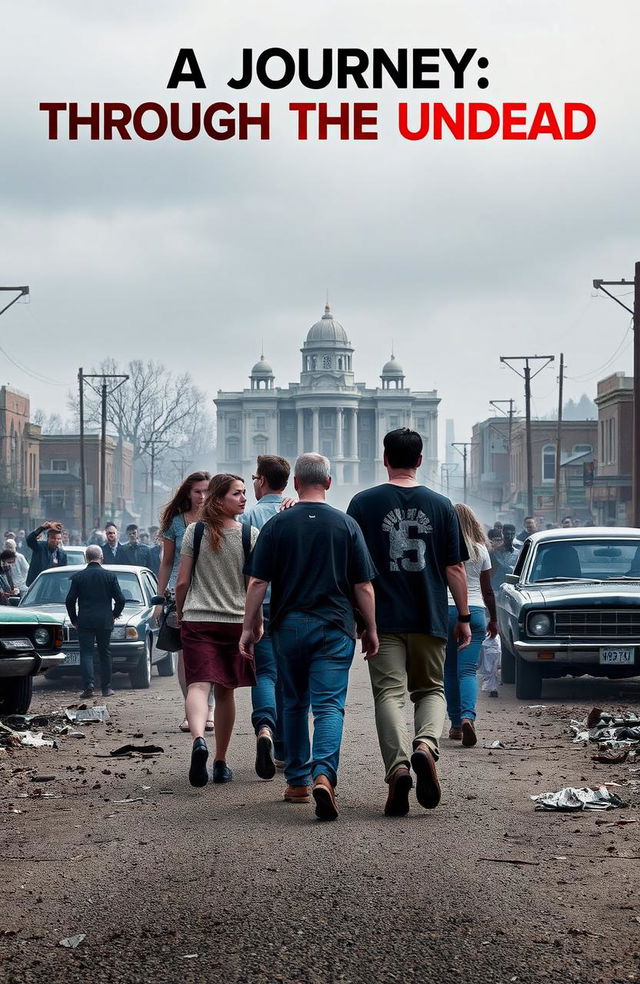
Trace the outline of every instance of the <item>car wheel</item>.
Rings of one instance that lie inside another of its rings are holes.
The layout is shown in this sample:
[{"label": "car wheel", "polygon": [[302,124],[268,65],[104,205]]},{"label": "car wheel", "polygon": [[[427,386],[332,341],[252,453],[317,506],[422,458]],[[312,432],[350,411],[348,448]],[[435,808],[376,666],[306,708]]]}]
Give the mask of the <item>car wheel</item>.
[{"label": "car wheel", "polygon": [[527,662],[518,656],[515,662],[515,675],[516,695],[517,699],[525,700],[528,699],[540,699],[542,691],[542,674],[540,666],[536,664]]},{"label": "car wheel", "polygon": [[26,714],[30,706],[32,695],[32,684],[33,678],[30,676],[6,679],[0,686],[0,712],[5,715],[16,714]]},{"label": "car wheel", "polygon": [[501,652],[501,680],[503,684],[513,684],[515,681],[515,658],[513,650],[510,647],[505,638],[503,638]]},{"label": "car wheel", "polygon": [[130,672],[130,676],[131,686],[136,689],[148,689],[151,684],[152,660],[150,644],[146,644],[143,652],[140,656],[136,668]]},{"label": "car wheel", "polygon": [[156,663],[159,676],[168,677],[175,675],[178,664],[178,655],[177,651],[172,653],[167,653],[165,657]]}]

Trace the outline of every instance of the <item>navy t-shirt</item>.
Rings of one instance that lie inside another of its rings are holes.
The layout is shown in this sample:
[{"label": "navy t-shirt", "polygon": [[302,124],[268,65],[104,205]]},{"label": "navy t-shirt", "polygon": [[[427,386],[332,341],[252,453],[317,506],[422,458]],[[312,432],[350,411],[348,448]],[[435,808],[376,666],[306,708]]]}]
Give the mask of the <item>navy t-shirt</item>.
[{"label": "navy t-shirt", "polygon": [[446,567],[468,560],[468,553],[461,531],[457,515],[449,499],[422,486],[402,487],[391,484],[384,484],[356,494],[346,512],[356,520],[361,529],[378,573],[374,586],[376,601],[376,621],[380,633],[422,633],[445,639],[448,634],[448,611]]},{"label": "navy t-shirt", "polygon": [[370,581],[377,575],[360,529],[354,520],[326,503],[311,503],[301,501],[289,509],[279,513],[265,524],[245,568],[246,574],[271,583],[270,631],[276,629],[286,614],[292,611],[309,612],[337,627],[353,638],[355,631],[352,590],[354,584]]}]

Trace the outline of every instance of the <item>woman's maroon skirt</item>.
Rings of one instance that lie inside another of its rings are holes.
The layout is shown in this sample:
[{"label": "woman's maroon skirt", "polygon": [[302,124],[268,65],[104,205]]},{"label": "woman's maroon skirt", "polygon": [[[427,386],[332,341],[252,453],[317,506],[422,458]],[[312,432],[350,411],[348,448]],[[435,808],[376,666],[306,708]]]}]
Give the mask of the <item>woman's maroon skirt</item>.
[{"label": "woman's maroon skirt", "polygon": [[242,623],[233,623],[198,621],[181,621],[181,635],[186,681],[187,685],[202,682],[216,683],[228,688],[233,688],[256,685],[256,678],[254,661],[244,658],[239,651],[239,642],[242,631]]}]

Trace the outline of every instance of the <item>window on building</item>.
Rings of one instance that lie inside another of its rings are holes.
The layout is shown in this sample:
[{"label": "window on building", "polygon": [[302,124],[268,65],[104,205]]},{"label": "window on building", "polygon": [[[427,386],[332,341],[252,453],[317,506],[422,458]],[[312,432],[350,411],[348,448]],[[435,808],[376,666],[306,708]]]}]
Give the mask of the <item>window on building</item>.
[{"label": "window on building", "polygon": [[239,422],[238,417],[234,415],[227,418],[227,428],[230,433],[237,432],[239,431]]},{"label": "window on building", "polygon": [[344,366],[344,360],[342,356],[338,356],[338,368],[339,370],[343,370]]},{"label": "window on building", "polygon": [[236,462],[240,460],[240,442],[236,439],[229,439],[226,444],[227,454],[227,461],[232,462]]},{"label": "window on building", "polygon": [[550,482],[555,481],[556,465],[556,449],[555,445],[549,444],[542,448],[542,482]]},{"label": "window on building", "polygon": [[266,419],[264,415],[257,415],[255,419],[255,429],[258,431],[264,431],[266,428]]},{"label": "window on building", "polygon": [[68,472],[68,463],[67,459],[51,459],[50,464],[50,470],[56,472]]},{"label": "window on building", "polygon": [[45,489],[41,494],[43,509],[45,513],[50,513],[66,508],[66,494],[65,490],[59,489]]},{"label": "window on building", "polygon": [[330,355],[323,356],[322,365],[323,369],[332,369],[332,359]]},{"label": "window on building", "polygon": [[576,455],[579,454],[592,453],[593,449],[591,444],[575,444],[572,450],[572,454]]},{"label": "window on building", "polygon": [[255,440],[255,451],[257,455],[262,455],[267,453],[267,443],[266,439],[261,437]]},{"label": "window on building", "polygon": [[333,414],[330,412],[322,412],[320,416],[320,425],[324,428],[329,428],[333,426]]},{"label": "window on building", "polygon": [[399,423],[399,417],[396,413],[389,416],[389,426],[391,430],[399,428],[400,424]]},{"label": "window on building", "polygon": [[426,418],[423,416],[416,416],[416,428],[420,431],[424,431],[426,427]]}]

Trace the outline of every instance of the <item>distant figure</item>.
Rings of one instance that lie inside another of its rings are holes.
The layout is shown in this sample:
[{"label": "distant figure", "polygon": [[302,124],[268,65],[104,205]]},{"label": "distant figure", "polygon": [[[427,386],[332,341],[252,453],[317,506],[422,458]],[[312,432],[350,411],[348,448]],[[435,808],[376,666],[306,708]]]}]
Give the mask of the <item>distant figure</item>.
[{"label": "distant figure", "polygon": [[564,516],[561,521],[561,528],[572,528],[574,524],[573,520],[571,516]]},{"label": "distant figure", "polygon": [[94,644],[97,645],[100,661],[100,679],[103,696],[111,696],[114,692],[111,688],[111,656],[109,646],[114,620],[119,617],[125,607],[125,599],[115,574],[102,568],[103,557],[101,547],[91,544],[85,552],[88,567],[72,575],[70,588],[66,598],[66,606],[70,621],[77,630],[80,650],[81,669],[83,684],[82,698],[92,698],[94,690]]},{"label": "distant figure", "polygon": [[524,529],[518,534],[517,539],[523,541],[537,531],[537,519],[533,516],[527,516],[524,520]]},{"label": "distant figure", "polygon": [[19,529],[15,538],[17,552],[25,556],[27,555],[28,546],[26,540],[26,534],[24,529]]},{"label": "distant figure", "polygon": [[492,568],[491,575],[491,583],[495,593],[504,582],[507,574],[513,573],[515,567],[521,551],[513,545],[516,527],[512,524],[504,524],[502,534],[502,543],[500,544],[490,536]]},{"label": "distant figure", "polygon": [[12,550],[5,549],[0,554],[0,604],[7,605],[9,598],[14,597],[19,595],[19,590],[15,584],[13,578],[13,566],[15,562],[16,555]]},{"label": "distant figure", "polygon": [[[62,548],[62,524],[58,522],[47,521],[28,535],[25,541],[32,551],[32,555],[26,582],[27,586],[31,585],[36,578],[42,571],[59,566],[68,566],[67,553]],[[43,531],[47,531],[47,540],[40,542],[38,538]]]},{"label": "distant figure", "polygon": [[156,532],[154,535],[154,541],[152,546],[150,546],[150,554],[149,567],[153,572],[157,578],[159,573],[162,557],[162,541]]},{"label": "distant figure", "polygon": [[118,536],[118,526],[113,522],[108,522],[105,526],[104,532],[106,541],[102,548],[103,556],[103,563],[105,566],[127,562],[122,559],[121,547]]},{"label": "distant figure", "polygon": [[149,567],[150,553],[149,548],[146,544],[142,544],[139,539],[139,527],[135,524],[129,524],[126,529],[128,540],[127,544],[121,544],[119,555],[122,559],[117,562],[131,566],[136,566]]},{"label": "distant figure", "polygon": [[15,585],[19,590],[22,595],[26,590],[26,581],[28,573],[29,565],[25,557],[21,553],[17,552],[15,540],[9,538],[5,540],[4,549],[15,553],[15,562],[13,565],[13,578]]}]

